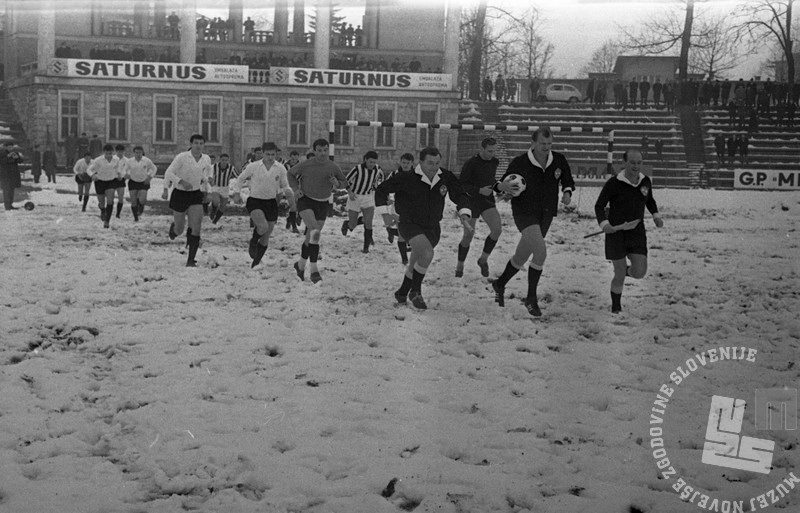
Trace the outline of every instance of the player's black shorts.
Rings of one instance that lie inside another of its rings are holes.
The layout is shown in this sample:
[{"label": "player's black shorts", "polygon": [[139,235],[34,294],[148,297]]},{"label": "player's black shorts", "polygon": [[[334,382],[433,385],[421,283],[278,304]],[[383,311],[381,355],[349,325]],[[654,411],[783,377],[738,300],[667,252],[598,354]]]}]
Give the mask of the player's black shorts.
[{"label": "player's black shorts", "polygon": [[262,210],[268,222],[275,222],[278,218],[278,206],[277,199],[262,199],[251,197],[247,199],[245,207],[249,214],[250,213],[256,210]]},{"label": "player's black shorts", "polygon": [[425,227],[420,225],[400,222],[398,226],[398,230],[401,237],[406,241],[411,241],[412,238],[418,235],[422,235],[426,236],[431,244],[431,246],[435,248],[437,246],[441,236],[441,229],[439,223],[432,227]]},{"label": "player's black shorts", "polygon": [[316,220],[323,221],[327,219],[330,202],[326,201],[320,201],[309,198],[306,195],[297,200],[297,213],[301,212],[305,210],[312,210]]},{"label": "player's black shorts", "polygon": [[486,210],[492,208],[496,208],[496,204],[493,197],[489,196],[490,197],[482,196],[477,198],[473,198],[470,204],[472,218],[478,218]]},{"label": "player's black shorts", "polygon": [[125,180],[123,179],[115,179],[110,182],[114,185],[110,185],[109,188],[113,188],[115,189],[120,188],[124,188],[125,186]]},{"label": "player's black shorts", "polygon": [[173,189],[170,197],[169,208],[176,212],[186,212],[191,205],[202,205],[204,195],[202,191],[198,190],[190,191],[184,191],[177,189]]},{"label": "player's black shorts", "polygon": [[521,233],[526,228],[533,225],[539,225],[542,233],[542,237],[545,237],[553,220],[553,216],[549,214],[544,213],[536,215],[534,214],[514,215],[513,218],[516,226]]},{"label": "player's black shorts", "polygon": [[150,183],[143,181],[139,182],[131,179],[128,182],[128,188],[130,191],[139,190],[148,190],[150,187]]},{"label": "player's black shorts", "polygon": [[648,256],[646,231],[641,228],[641,222],[639,228],[631,230],[621,231],[605,235],[605,257],[609,260],[617,260],[625,258],[628,254],[638,254]]},{"label": "player's black shorts", "polygon": [[91,177],[87,175],[75,175],[75,179],[76,183],[80,184],[91,183],[92,181]]},{"label": "player's black shorts", "polygon": [[111,189],[115,189],[113,180],[106,181],[97,179],[99,180],[94,181],[94,185],[96,194],[101,195],[105,194],[105,191]]}]

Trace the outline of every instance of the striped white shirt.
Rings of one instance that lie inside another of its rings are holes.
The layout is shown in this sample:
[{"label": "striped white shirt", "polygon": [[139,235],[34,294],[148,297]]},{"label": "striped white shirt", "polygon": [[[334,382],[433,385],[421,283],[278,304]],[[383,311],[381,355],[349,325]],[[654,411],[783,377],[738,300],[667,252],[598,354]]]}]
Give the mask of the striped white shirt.
[{"label": "striped white shirt", "polygon": [[379,166],[369,170],[364,163],[354,167],[346,176],[349,186],[349,191],[358,195],[365,195],[374,193],[375,189],[383,180],[383,173]]},{"label": "striped white shirt", "polygon": [[152,179],[156,174],[157,169],[154,163],[147,157],[143,156],[138,162],[135,157],[126,159],[126,171],[130,179],[136,182],[144,182],[148,177]]},{"label": "striped white shirt", "polygon": [[239,176],[235,184],[234,191],[239,192],[244,184],[249,182],[250,193],[250,197],[261,199],[275,199],[278,193],[282,191],[288,194],[292,193],[287,178],[287,172],[284,166],[275,160],[268,170],[263,161],[251,162]]},{"label": "striped white shirt", "polygon": [[[211,164],[210,157],[206,154],[202,154],[199,160],[195,159],[190,150],[177,154],[165,172],[164,183],[165,189],[171,185],[180,190],[190,191],[201,190],[208,191],[211,172]],[[189,183],[188,187],[179,185],[180,179]]]},{"label": "striped white shirt", "polygon": [[215,163],[212,167],[212,172],[211,185],[214,187],[229,187],[231,180],[239,177],[239,173],[234,166],[230,164],[224,169],[221,168],[219,163]]},{"label": "striped white shirt", "polygon": [[116,156],[112,156],[110,161],[106,159],[105,155],[101,155],[93,160],[88,167],[87,171],[90,176],[97,176],[97,179],[103,181],[109,181],[122,178],[122,174],[119,170],[119,160]]}]

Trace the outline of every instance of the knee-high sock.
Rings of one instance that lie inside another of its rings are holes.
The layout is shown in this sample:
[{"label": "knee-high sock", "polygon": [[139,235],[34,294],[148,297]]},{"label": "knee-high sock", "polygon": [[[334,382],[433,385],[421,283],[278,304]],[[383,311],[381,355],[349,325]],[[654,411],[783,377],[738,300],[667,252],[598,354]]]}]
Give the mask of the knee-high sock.
[{"label": "knee-high sock", "polygon": [[408,259],[408,254],[407,243],[404,241],[399,240],[397,241],[397,245],[403,262],[406,262]]},{"label": "knee-high sock", "polygon": [[123,207],[123,203],[124,202],[120,201],[117,203],[116,210],[116,216],[119,217],[121,213]]},{"label": "knee-high sock", "polygon": [[469,251],[470,247],[459,244],[458,247],[458,256],[457,258],[458,262],[463,262],[465,261]]},{"label": "knee-high sock", "polygon": [[188,262],[194,261],[199,247],[200,240],[200,236],[191,235],[187,235],[189,245],[188,258]]},{"label": "knee-high sock", "polygon": [[491,236],[487,236],[487,237],[484,243],[483,249],[483,253],[488,254],[486,255],[491,254],[491,253],[495,247],[498,241],[498,240],[491,238]]},{"label": "knee-high sock", "polygon": [[423,279],[424,280],[426,268],[422,268],[423,272],[418,271],[416,265],[413,270],[411,290],[417,292],[421,292],[421,287]]},{"label": "knee-high sock", "polygon": [[310,263],[316,263],[318,259],[320,248],[320,244],[308,244],[308,255]]},{"label": "knee-high sock", "polygon": [[535,300],[537,297],[537,291],[538,283],[542,273],[542,269],[534,269],[533,267],[529,267],[528,278],[528,291],[527,298]]},{"label": "knee-high sock", "polygon": [[83,200],[83,209],[85,209],[87,205],[89,200],[89,196],[88,195],[84,195]]},{"label": "knee-high sock", "polygon": [[515,275],[519,272],[519,269],[513,266],[510,260],[509,260],[504,271],[501,275],[497,280],[498,285],[504,287],[513,277]]}]

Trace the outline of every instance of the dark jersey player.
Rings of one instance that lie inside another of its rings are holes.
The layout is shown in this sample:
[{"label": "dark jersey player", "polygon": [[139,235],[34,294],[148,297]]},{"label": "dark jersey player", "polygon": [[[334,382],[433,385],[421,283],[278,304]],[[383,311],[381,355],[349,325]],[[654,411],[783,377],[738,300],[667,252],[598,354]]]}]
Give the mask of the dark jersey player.
[{"label": "dark jersey player", "polygon": [[428,308],[421,294],[422,282],[434,255],[434,250],[440,239],[441,231],[440,224],[445,204],[445,197],[449,195],[451,201],[457,205],[461,221],[466,229],[471,229],[469,222],[471,215],[469,208],[469,196],[464,192],[458,179],[449,171],[439,167],[441,156],[438,148],[428,147],[420,151],[419,164],[412,172],[396,173],[377,187],[375,194],[376,207],[384,207],[380,213],[384,213],[390,194],[394,194],[394,206],[399,217],[398,232],[411,246],[411,252],[401,288],[395,292],[395,299],[402,304],[409,299],[417,310]]},{"label": "dark jersey player", "polygon": [[[569,205],[574,187],[574,182],[568,162],[563,154],[552,151],[553,134],[548,127],[542,127],[532,133],[532,145],[528,152],[516,157],[511,161],[503,178],[511,174],[521,175],[526,181],[527,187],[511,200],[513,218],[516,226],[522,234],[514,254],[508,262],[504,271],[497,280],[492,281],[496,302],[503,307],[505,286],[532,256],[528,271],[528,291],[524,304],[529,313],[535,317],[540,317],[542,313],[538,305],[537,288],[547,253],[545,238],[553,219],[557,214],[559,191],[559,185],[563,191],[562,204]],[[495,190],[508,194],[513,192],[514,186],[501,180],[495,184]]]},{"label": "dark jersey player", "polygon": [[459,179],[465,191],[471,198],[470,206],[472,214],[470,222],[471,230],[464,229],[462,238],[458,247],[458,260],[455,273],[455,277],[462,277],[465,262],[474,234],[474,230],[478,216],[482,217],[490,229],[490,233],[485,240],[482,253],[477,262],[483,277],[489,277],[489,271],[488,258],[496,245],[502,231],[502,222],[495,203],[493,187],[496,181],[496,173],[500,161],[494,156],[498,144],[494,138],[486,138],[481,143],[481,149],[479,153],[465,162]]},{"label": "dark jersey player", "polygon": [[[624,152],[625,170],[607,180],[595,204],[595,213],[601,228],[605,233],[605,257],[613,262],[614,276],[611,283],[612,313],[619,313],[621,309],[621,298],[626,276],[638,279],[645,276],[647,269],[647,238],[643,220],[645,207],[653,216],[655,225],[660,228],[663,224],[652,190],[652,184],[650,178],[640,172],[642,161],[642,153],[636,149]],[[605,207],[609,206],[608,214]]]}]

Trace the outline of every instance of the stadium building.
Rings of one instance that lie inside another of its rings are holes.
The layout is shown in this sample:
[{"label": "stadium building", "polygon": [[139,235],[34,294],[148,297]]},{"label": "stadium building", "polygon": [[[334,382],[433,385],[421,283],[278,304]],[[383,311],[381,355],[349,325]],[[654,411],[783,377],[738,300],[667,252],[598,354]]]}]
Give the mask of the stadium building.
[{"label": "stadium building", "polygon": [[[140,145],[161,168],[187,147],[190,134],[204,133],[208,154],[229,153],[238,167],[250,149],[266,141],[277,142],[285,158],[292,149],[305,154],[315,138],[329,138],[329,119],[394,122],[457,123],[458,113],[457,77],[459,8],[453,1],[406,4],[401,0],[363,0],[358,7],[362,22],[357,28],[336,23],[339,6],[328,1],[273,0],[268,8],[248,9],[242,0],[232,0],[212,18],[202,0],[61,1],[51,0],[7,0],[3,31],[4,88],[28,139],[27,144],[57,150],[59,166],[65,164],[65,150],[83,133],[113,144]],[[401,154],[433,144],[442,148],[445,162],[456,163],[457,135],[424,128],[339,127],[335,130],[336,160],[344,164],[357,163],[365,151],[375,148],[385,166],[396,162]]]}]

